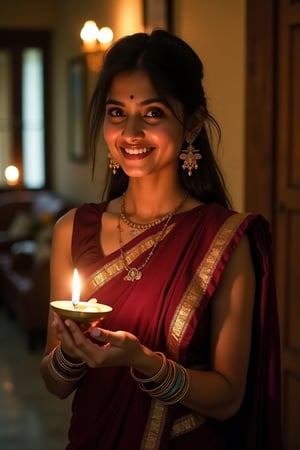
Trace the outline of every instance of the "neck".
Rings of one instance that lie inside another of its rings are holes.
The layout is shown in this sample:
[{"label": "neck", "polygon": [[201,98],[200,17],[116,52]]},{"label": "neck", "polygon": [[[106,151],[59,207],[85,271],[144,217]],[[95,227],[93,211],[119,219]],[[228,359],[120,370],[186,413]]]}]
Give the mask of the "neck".
[{"label": "neck", "polygon": [[169,179],[168,183],[162,186],[161,182],[158,179],[156,183],[145,183],[144,179],[142,184],[139,179],[130,179],[129,185],[125,195],[124,203],[126,212],[131,219],[141,223],[145,222],[149,222],[167,214],[178,206],[185,196],[186,192],[175,180],[173,184]]},{"label": "neck", "polygon": [[147,223],[160,218],[174,211],[179,207],[181,207],[183,202],[187,196],[185,192],[173,192],[171,196],[169,196],[165,193],[159,196],[160,197],[147,193],[146,197],[141,194],[135,195],[129,191],[126,191],[121,200],[121,211],[129,218],[139,223]]}]

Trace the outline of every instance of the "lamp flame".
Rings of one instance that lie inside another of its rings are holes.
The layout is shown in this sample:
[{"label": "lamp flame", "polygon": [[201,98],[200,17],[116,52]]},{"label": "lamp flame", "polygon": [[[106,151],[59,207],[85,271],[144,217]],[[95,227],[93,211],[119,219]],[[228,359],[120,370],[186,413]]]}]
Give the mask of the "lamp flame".
[{"label": "lamp flame", "polygon": [[72,299],[72,303],[75,308],[78,304],[80,299],[80,281],[78,273],[78,271],[75,267],[73,275],[73,282]]}]

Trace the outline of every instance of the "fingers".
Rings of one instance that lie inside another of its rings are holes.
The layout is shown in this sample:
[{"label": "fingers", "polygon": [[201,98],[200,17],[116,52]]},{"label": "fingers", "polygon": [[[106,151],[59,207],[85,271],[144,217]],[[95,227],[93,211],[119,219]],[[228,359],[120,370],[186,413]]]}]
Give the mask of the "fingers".
[{"label": "fingers", "polygon": [[85,337],[81,329],[78,324],[77,324],[73,321],[68,319],[64,321],[64,323],[68,331],[71,335],[75,343],[78,343],[84,340],[85,338]]},{"label": "fingers", "polygon": [[[53,325],[56,331],[57,337],[61,340],[69,340],[71,339],[76,346],[80,346],[86,341],[86,337],[78,325],[74,321],[67,319],[64,322],[55,312],[54,314]],[[121,347],[124,341],[124,337],[125,333],[120,331],[114,332],[101,328],[97,327],[93,327],[88,330],[88,334],[96,341],[103,343],[107,343],[117,347]]]},{"label": "fingers", "polygon": [[122,347],[122,346],[124,342],[124,332],[116,331],[118,332],[112,332],[108,330],[97,327],[95,327],[90,330],[90,334],[93,339],[99,342],[110,344],[116,347]]},{"label": "fingers", "polygon": [[55,313],[52,325],[55,329],[57,337],[60,341],[63,349],[70,357],[78,358],[84,360],[84,354],[81,350],[85,341],[85,337],[78,326],[72,321],[68,320],[64,321]]},{"label": "fingers", "polygon": [[56,335],[57,337],[60,341],[64,341],[65,339],[69,339],[70,341],[71,337],[70,334],[63,321],[55,312],[53,316],[52,326],[55,330]]},{"label": "fingers", "polygon": [[63,332],[64,328],[64,324],[62,320],[56,312],[53,312],[53,318],[52,325],[55,329],[57,333]]},{"label": "fingers", "polygon": [[100,367],[120,365],[131,365],[132,359],[134,355],[141,351],[141,346],[137,338],[133,335],[127,332],[121,331],[112,331],[97,327],[91,327],[85,335],[78,325],[73,321],[68,319],[64,321],[58,318],[54,318],[54,324],[58,337],[61,341],[63,350],[71,357],[80,359],[84,361],[91,367]]}]

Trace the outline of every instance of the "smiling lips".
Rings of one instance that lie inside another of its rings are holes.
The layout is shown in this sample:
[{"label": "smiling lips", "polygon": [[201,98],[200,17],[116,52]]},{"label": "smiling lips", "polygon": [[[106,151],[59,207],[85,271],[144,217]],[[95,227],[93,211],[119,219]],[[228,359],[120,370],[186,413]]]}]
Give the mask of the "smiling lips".
[{"label": "smiling lips", "polygon": [[149,153],[154,149],[150,147],[138,147],[140,148],[134,147],[129,148],[127,147],[122,147],[121,149],[125,156],[140,156],[138,157],[144,156]]}]

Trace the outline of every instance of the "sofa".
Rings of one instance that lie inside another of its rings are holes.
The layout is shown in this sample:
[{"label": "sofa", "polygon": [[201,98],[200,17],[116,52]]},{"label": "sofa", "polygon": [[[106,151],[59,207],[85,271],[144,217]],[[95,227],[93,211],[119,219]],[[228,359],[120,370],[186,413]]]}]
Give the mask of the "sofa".
[{"label": "sofa", "polygon": [[34,191],[24,190],[14,190],[16,191],[0,192],[0,306],[9,320],[15,320],[25,335],[25,342],[29,351],[34,351],[44,346],[47,326],[50,284],[49,271],[49,260],[53,227],[57,219],[75,205],[51,191],[45,190]]}]

